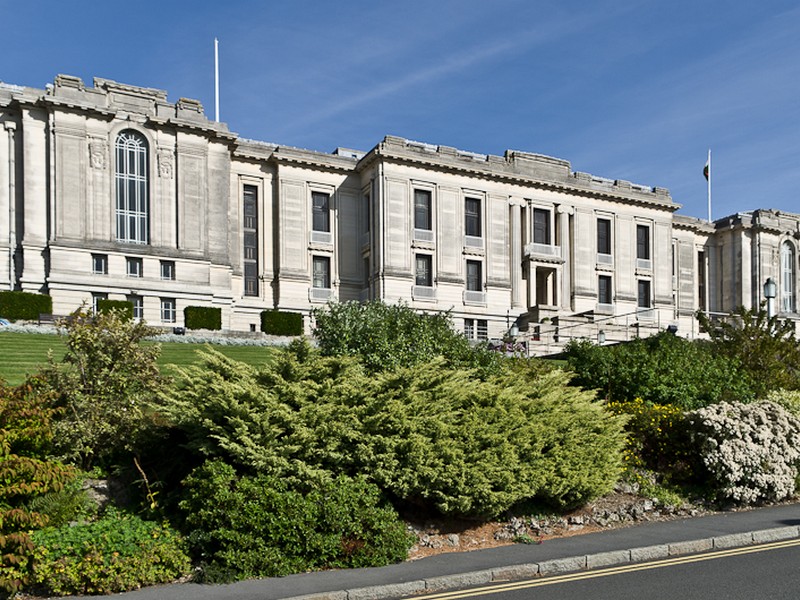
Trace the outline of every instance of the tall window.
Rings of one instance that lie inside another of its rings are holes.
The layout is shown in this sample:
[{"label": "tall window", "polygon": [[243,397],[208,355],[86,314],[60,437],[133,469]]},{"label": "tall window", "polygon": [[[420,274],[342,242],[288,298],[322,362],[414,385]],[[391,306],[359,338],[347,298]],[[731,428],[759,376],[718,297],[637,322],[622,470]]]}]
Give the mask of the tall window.
[{"label": "tall window", "polygon": [[415,271],[415,285],[427,287],[432,287],[432,255],[418,254],[415,257],[416,268]]},{"label": "tall window", "polygon": [[431,192],[426,190],[414,190],[414,225],[415,229],[432,231],[431,200]]},{"label": "tall window", "polygon": [[639,308],[651,308],[651,282],[648,280],[638,280],[638,286],[637,304]]},{"label": "tall window", "polygon": [[147,244],[149,239],[148,145],[144,136],[132,130],[125,130],[118,135],[115,146],[116,164],[115,180],[116,186],[116,206],[117,240],[121,242],[143,244]]},{"label": "tall window", "polygon": [[482,263],[479,261],[467,260],[466,263],[467,270],[466,289],[469,291],[483,291],[482,280]]},{"label": "tall window", "polygon": [[259,292],[258,283],[258,216],[257,209],[258,191],[256,186],[245,185],[243,189],[243,219],[244,285],[244,296],[258,296]]},{"label": "tall window", "polygon": [[321,256],[313,256],[313,277],[312,284],[315,289],[330,289],[331,285],[330,268],[330,258]]},{"label": "tall window", "polygon": [[127,299],[133,306],[133,317],[135,321],[140,321],[144,318],[143,305],[143,300],[142,296],[136,295],[128,295]]},{"label": "tall window", "polygon": [[611,255],[611,221],[608,219],[597,219],[597,254]]},{"label": "tall window", "polygon": [[478,237],[482,237],[481,210],[481,201],[477,198],[465,198],[465,233],[467,236]]},{"label": "tall window", "polygon": [[787,241],[782,244],[781,251],[782,277],[782,310],[785,312],[794,312],[796,307],[795,296],[795,280],[796,276],[795,263],[795,253],[794,248],[790,242]]},{"label": "tall window", "polygon": [[598,303],[608,305],[612,304],[612,280],[611,276],[602,275],[598,277]]},{"label": "tall window", "polygon": [[175,323],[177,315],[176,304],[176,300],[173,298],[161,298],[161,321],[165,323]]},{"label": "tall window", "polygon": [[637,259],[650,260],[650,227],[645,225],[637,225]]},{"label": "tall window", "polygon": [[313,231],[324,232],[330,232],[330,195],[320,192],[312,192],[312,227]]},{"label": "tall window", "polygon": [[549,210],[534,208],[533,213],[533,242],[538,244],[551,245],[550,211]]}]

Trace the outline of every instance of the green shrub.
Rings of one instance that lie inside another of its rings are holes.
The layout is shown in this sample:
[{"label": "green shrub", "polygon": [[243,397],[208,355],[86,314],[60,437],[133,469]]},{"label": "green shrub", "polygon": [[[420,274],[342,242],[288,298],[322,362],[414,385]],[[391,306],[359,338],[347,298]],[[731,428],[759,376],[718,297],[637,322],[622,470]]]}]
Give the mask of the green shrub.
[{"label": "green shrub", "polygon": [[73,469],[48,459],[52,435],[51,422],[53,411],[47,407],[47,398],[35,392],[34,388],[27,383],[14,388],[5,386],[0,380],[0,592],[19,592],[28,581],[30,576],[29,563],[34,548],[29,531],[47,525],[48,517],[30,508],[28,503],[42,494],[58,491],[74,474]]},{"label": "green shrub", "polygon": [[371,372],[386,371],[430,361],[439,356],[444,357],[451,366],[471,368],[477,367],[492,372],[497,370],[501,357],[484,346],[473,347],[465,337],[453,329],[450,313],[419,313],[404,304],[388,305],[378,300],[366,303],[350,302],[329,304],[312,312],[315,323],[313,331],[323,354],[330,356],[358,356]]},{"label": "green shrub", "polygon": [[193,306],[188,306],[184,308],[184,322],[187,329],[196,329],[219,330],[222,328],[221,308],[215,307]]},{"label": "green shrub", "polygon": [[148,403],[153,400],[163,384],[156,362],[160,349],[158,345],[144,345],[140,342],[154,331],[143,323],[127,320],[117,311],[92,315],[80,308],[64,323],[67,331],[66,351],[60,363],[50,358],[47,366],[41,372],[42,384],[53,393],[52,405],[61,411],[53,423],[55,449],[62,456],[87,470],[96,465],[108,465],[119,452],[132,451],[149,430],[150,418]]},{"label": "green shrub", "polygon": [[185,515],[189,541],[204,566],[204,580],[217,582],[244,578],[278,576],[318,569],[380,566],[404,560],[412,542],[397,514],[390,508],[382,506],[378,489],[361,478],[353,479],[342,476],[304,490],[292,488],[284,479],[266,475],[238,477],[232,467],[220,461],[207,463],[195,470],[185,482],[185,495],[180,505]]},{"label": "green shrub", "polygon": [[137,589],[142,586],[170,582],[188,573],[190,566],[182,537],[167,525],[142,520],[134,515],[124,514],[110,509],[103,518],[95,522],[42,529],[32,535],[36,547],[33,565],[33,580],[52,594],[60,595],[81,594],[107,594]]},{"label": "green shrub", "polygon": [[132,320],[134,315],[134,310],[133,303],[129,301],[101,299],[97,301],[97,308],[99,313],[106,313],[114,310],[120,312],[120,315],[129,320]]},{"label": "green shrub", "polygon": [[753,404],[721,403],[688,414],[689,429],[700,460],[706,471],[704,481],[710,485],[718,500],[749,504],[782,500],[789,497],[795,492],[800,462],[800,420],[775,403],[765,401]]},{"label": "green shrub", "polygon": [[739,373],[739,361],[721,355],[705,344],[685,339],[665,332],[648,338],[639,338],[624,344],[600,347],[586,340],[570,342],[565,349],[570,368],[575,372],[574,383],[588,389],[598,389],[608,401],[629,402],[638,397],[652,404],[671,405],[690,410],[725,400],[752,401],[755,397],[754,387],[750,378]]},{"label": "green shrub", "polygon": [[283,336],[297,336],[302,335],[304,331],[303,320],[303,315],[299,313],[288,312],[275,310],[261,311],[261,331],[267,334]]},{"label": "green shrub", "polygon": [[190,448],[202,456],[220,457],[241,466],[295,482],[327,480],[335,473],[362,474],[402,503],[421,505],[447,514],[492,517],[525,500],[537,497],[559,507],[571,507],[611,489],[619,474],[624,443],[623,419],[609,414],[589,393],[568,385],[569,376],[561,371],[543,372],[534,363],[507,360],[501,374],[482,380],[469,371],[448,368],[441,360],[372,375],[353,357],[325,357],[303,344],[295,344],[259,371],[208,351],[201,366],[189,369],[175,392],[164,398],[160,413],[185,433]]},{"label": "green shrub", "polygon": [[52,313],[52,298],[47,295],[18,291],[0,291],[0,317],[12,320],[38,320],[40,314],[45,313]]}]

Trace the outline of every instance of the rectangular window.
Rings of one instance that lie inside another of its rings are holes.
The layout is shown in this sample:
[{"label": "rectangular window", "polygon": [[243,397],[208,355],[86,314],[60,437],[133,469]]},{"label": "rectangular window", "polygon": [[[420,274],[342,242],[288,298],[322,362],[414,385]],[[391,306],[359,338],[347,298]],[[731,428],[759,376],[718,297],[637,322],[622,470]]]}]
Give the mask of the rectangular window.
[{"label": "rectangular window", "polygon": [[108,275],[108,256],[104,254],[92,254],[92,272],[95,274],[104,275]]},{"label": "rectangular window", "polygon": [[465,198],[465,233],[467,236],[478,237],[482,237],[481,208],[481,203],[480,199],[474,198]]},{"label": "rectangular window", "polygon": [[364,211],[362,229],[362,233],[368,233],[371,229],[371,198],[369,193],[365,193],[363,202],[364,204]]},{"label": "rectangular window", "polygon": [[606,276],[602,275],[598,277],[598,304],[612,304],[612,280],[611,276]]},{"label": "rectangular window", "polygon": [[414,225],[415,229],[432,231],[431,198],[431,192],[424,190],[414,190]]},{"label": "rectangular window", "polygon": [[175,323],[177,314],[176,309],[176,300],[173,298],[161,298],[161,321],[165,323]]},{"label": "rectangular window", "polygon": [[645,225],[637,225],[637,259],[650,260],[650,227]]},{"label": "rectangular window", "polygon": [[94,313],[98,312],[99,308],[98,304],[100,300],[106,300],[108,297],[108,293],[94,292],[92,294],[92,309]]},{"label": "rectangular window", "polygon": [[243,255],[244,277],[244,296],[259,296],[258,273],[258,191],[256,186],[250,185],[244,185],[243,192]]},{"label": "rectangular window", "polygon": [[136,258],[126,257],[126,272],[128,277],[142,278],[143,274],[143,264],[141,258]]},{"label": "rectangular window", "polygon": [[126,300],[133,305],[133,316],[134,320],[139,321],[143,320],[144,316],[143,311],[143,297],[136,295],[129,295]]},{"label": "rectangular window", "polygon": [[330,289],[331,285],[330,268],[330,257],[314,256],[313,259],[313,279],[312,284],[314,288],[321,289]]},{"label": "rectangular window", "polygon": [[467,271],[466,286],[467,291],[483,291],[482,272],[482,263],[479,261],[467,260],[466,263]]},{"label": "rectangular window", "polygon": [[320,232],[330,232],[330,198],[329,194],[318,192],[312,192],[312,230]]},{"label": "rectangular window", "polygon": [[415,271],[415,286],[432,287],[432,255],[418,254],[415,257],[416,268]]},{"label": "rectangular window", "polygon": [[597,219],[597,254],[611,255],[611,221],[608,219]]},{"label": "rectangular window", "polygon": [[369,257],[363,257],[363,289],[369,288],[371,276],[370,267],[370,261]]},{"label": "rectangular window", "polygon": [[161,280],[175,280],[176,276],[175,269],[175,262],[168,260],[161,260],[160,263]]},{"label": "rectangular window", "polygon": [[533,242],[537,244],[550,245],[551,241],[550,211],[545,209],[534,208],[533,213],[533,224],[534,228],[533,235]]},{"label": "rectangular window", "polygon": [[637,300],[637,306],[640,308],[651,308],[651,282],[648,280],[638,280],[637,285],[638,289]]},{"label": "rectangular window", "polygon": [[464,321],[464,334],[467,339],[474,340],[488,340],[488,320],[467,318]]}]

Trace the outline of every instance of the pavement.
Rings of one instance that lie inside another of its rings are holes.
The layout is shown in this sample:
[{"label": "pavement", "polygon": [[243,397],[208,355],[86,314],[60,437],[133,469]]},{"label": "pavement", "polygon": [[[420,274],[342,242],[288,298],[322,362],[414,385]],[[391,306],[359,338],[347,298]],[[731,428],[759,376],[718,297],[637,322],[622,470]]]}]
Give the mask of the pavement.
[{"label": "pavement", "polygon": [[491,583],[662,558],[800,537],[800,503],[710,515],[665,522],[654,522],[623,528],[549,540],[537,545],[518,544],[476,551],[444,554],[384,567],[328,571],[246,581],[223,585],[181,584],[158,586],[118,595],[133,600],[369,600],[388,599]]}]

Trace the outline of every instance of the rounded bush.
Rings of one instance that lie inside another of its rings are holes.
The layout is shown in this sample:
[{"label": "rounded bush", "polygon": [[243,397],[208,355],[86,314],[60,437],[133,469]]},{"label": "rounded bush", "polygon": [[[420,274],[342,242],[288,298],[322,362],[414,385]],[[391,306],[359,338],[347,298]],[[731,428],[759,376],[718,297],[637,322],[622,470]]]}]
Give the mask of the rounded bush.
[{"label": "rounded bush", "polygon": [[719,403],[688,414],[689,429],[701,462],[708,474],[708,479],[719,499],[745,504],[782,500],[794,494],[800,463],[800,421],[774,402],[765,401],[754,404]]},{"label": "rounded bush", "polygon": [[404,560],[412,541],[394,510],[383,505],[378,488],[360,478],[353,479],[343,476],[302,489],[288,484],[286,480],[267,475],[238,476],[233,467],[220,461],[210,461],[195,470],[185,481],[185,491],[180,507],[184,513],[188,539],[198,560],[203,564],[204,579],[208,582],[219,582],[252,577],[277,576],[317,569],[380,566]]},{"label": "rounded bush", "polygon": [[95,522],[44,529],[31,534],[36,547],[33,563],[33,580],[50,593],[58,595],[81,594],[107,594],[137,589],[143,586],[173,581],[189,572],[190,562],[183,549],[184,543],[182,537],[167,525],[142,520],[136,516],[109,510],[103,518]]}]

